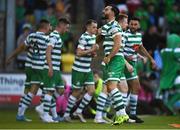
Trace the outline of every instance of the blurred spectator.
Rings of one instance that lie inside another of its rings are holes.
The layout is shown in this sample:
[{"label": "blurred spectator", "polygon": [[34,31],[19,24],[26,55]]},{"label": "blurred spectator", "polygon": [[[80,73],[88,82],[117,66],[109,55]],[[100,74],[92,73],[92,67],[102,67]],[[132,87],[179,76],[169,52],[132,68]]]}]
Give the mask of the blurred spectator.
[{"label": "blurred spectator", "polygon": [[55,14],[55,10],[53,9],[55,9],[55,5],[52,4],[48,6],[47,11],[47,15],[43,17],[46,19],[50,22],[53,28],[57,25],[58,20]]},{"label": "blurred spectator", "polygon": [[142,5],[136,10],[134,15],[139,18],[141,19],[140,22],[141,27],[142,31],[144,31],[145,32],[148,28],[148,17],[149,19],[148,13],[143,5]]},{"label": "blurred spectator", "polygon": [[164,39],[166,38],[162,36],[158,33],[157,28],[155,25],[151,25],[153,26],[150,26],[148,30],[147,30],[143,36],[143,44],[144,46],[151,55],[153,55],[153,54],[157,47],[158,48],[162,46],[161,44],[166,44],[163,42],[167,41]]},{"label": "blurred spectator", "polygon": [[[25,40],[30,33],[32,29],[32,26],[29,24],[24,24],[23,27],[23,32],[18,38],[17,42],[17,46],[19,46],[19,44],[23,44]],[[19,54],[17,58],[17,62],[18,64],[17,63],[18,68],[23,70],[24,68],[25,70],[26,53],[27,52],[22,52],[24,53]]]},{"label": "blurred spectator", "polygon": [[61,36],[63,43],[64,41],[62,52],[65,53],[74,53],[74,41],[73,34],[71,32],[67,32],[61,35]]},{"label": "blurred spectator", "polygon": [[104,9],[105,5],[104,0],[94,0],[93,13],[94,18],[97,22],[98,20],[98,23],[101,22],[102,14],[102,10]]},{"label": "blurred spectator", "polygon": [[126,3],[128,7],[129,15],[132,16],[134,15],[134,13],[141,4],[141,0],[127,0]]},{"label": "blurred spectator", "polygon": [[16,15],[17,23],[18,23],[24,19],[24,15],[26,10],[24,4],[24,0],[16,0]]},{"label": "blurred spectator", "polygon": [[69,96],[71,92],[71,87],[69,85],[65,84],[65,88],[63,94],[57,98],[56,103],[56,108],[59,115],[60,113],[61,117],[64,113],[66,109],[69,97]]},{"label": "blurred spectator", "polygon": [[153,25],[157,26],[158,24],[158,17],[156,13],[155,6],[153,3],[149,3],[147,9],[148,7],[149,22],[148,20],[149,24],[149,25]]},{"label": "blurred spectator", "polygon": [[180,12],[179,5],[176,3],[174,3],[171,11],[168,12],[166,16],[167,18],[168,26],[170,30],[171,33],[175,33],[180,34]]},{"label": "blurred spectator", "polygon": [[34,3],[34,10],[35,8],[34,12],[36,23],[36,24],[39,23],[39,22],[42,18],[43,17],[47,15],[47,10],[46,12],[48,5],[48,4],[47,0],[35,0]]},{"label": "blurred spectator", "polygon": [[137,112],[140,114],[146,114],[163,115],[169,115],[173,113],[166,107],[161,99],[157,99],[155,98],[156,92],[158,88],[158,82],[154,73],[151,73],[149,76],[145,75],[141,75],[140,81],[141,85],[141,89],[139,93],[138,103],[138,107]]},{"label": "blurred spectator", "polygon": [[161,91],[163,90],[167,90],[173,87],[174,85],[174,81],[177,76],[177,73],[180,68],[180,64],[179,64],[176,59],[175,61],[174,49],[180,46],[180,38],[179,36],[175,34],[172,34],[167,37],[167,48],[161,50],[161,54],[163,63],[163,66],[161,74],[160,87]]},{"label": "blurred spectator", "polygon": [[21,21],[20,22],[18,26],[17,27],[17,36],[18,36],[23,33],[23,25],[27,23],[33,26],[35,25],[35,18],[33,12],[34,11],[29,10],[27,11],[26,11],[24,15],[24,19]]},{"label": "blurred spectator", "polygon": [[93,73],[94,73],[95,87],[95,94],[94,95],[96,99],[97,99],[100,93],[101,91],[102,93],[103,85],[103,80],[102,80],[98,71],[94,71]]}]

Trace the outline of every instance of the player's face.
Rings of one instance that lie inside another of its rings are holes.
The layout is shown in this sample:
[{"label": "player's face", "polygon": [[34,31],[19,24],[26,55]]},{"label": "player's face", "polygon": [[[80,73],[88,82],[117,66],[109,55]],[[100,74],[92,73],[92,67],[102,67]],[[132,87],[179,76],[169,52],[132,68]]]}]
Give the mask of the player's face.
[{"label": "player's face", "polygon": [[94,78],[95,82],[97,82],[99,78],[99,75],[98,74],[94,74]]},{"label": "player's face", "polygon": [[97,32],[97,23],[92,23],[89,27],[88,29],[91,34],[96,34]]},{"label": "player's face", "polygon": [[125,30],[127,29],[128,25],[128,19],[126,18],[125,17],[121,24],[122,29]]},{"label": "player's face", "polygon": [[132,32],[136,32],[139,28],[140,27],[139,22],[140,21],[134,20],[130,20],[129,25],[129,27]]},{"label": "player's face", "polygon": [[46,32],[44,33],[48,34],[52,29],[52,27],[49,23],[46,27]]},{"label": "player's face", "polygon": [[109,14],[110,16],[112,12],[111,8],[113,7],[109,6],[106,6],[104,10],[103,9],[103,13],[106,19],[110,18],[109,17]]},{"label": "player's face", "polygon": [[70,27],[70,25],[69,24],[65,24],[63,29],[63,33],[68,32]]},{"label": "player's face", "polygon": [[60,31],[61,30],[60,34],[61,32],[62,34],[69,31],[69,30],[70,25],[68,24],[62,24],[64,23],[60,24],[58,27]]}]

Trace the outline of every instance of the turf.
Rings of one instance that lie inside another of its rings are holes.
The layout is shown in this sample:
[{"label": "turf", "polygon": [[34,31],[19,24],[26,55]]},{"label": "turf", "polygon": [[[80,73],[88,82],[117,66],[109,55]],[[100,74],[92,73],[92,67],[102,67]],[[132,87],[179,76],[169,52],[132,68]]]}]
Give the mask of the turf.
[{"label": "turf", "polygon": [[145,122],[142,124],[127,124],[127,123],[120,125],[116,126],[112,126],[109,124],[97,124],[93,123],[93,119],[89,119],[87,123],[82,123],[77,120],[76,119],[74,123],[68,123],[64,122],[52,124],[46,124],[40,121],[37,113],[32,109],[27,111],[27,117],[31,118],[34,121],[30,122],[17,122],[15,119],[16,114],[16,110],[14,109],[0,109],[0,129],[124,129],[122,130],[127,129],[175,129],[171,126],[168,125],[171,124],[180,124],[180,117],[178,116],[141,116],[141,117]]}]

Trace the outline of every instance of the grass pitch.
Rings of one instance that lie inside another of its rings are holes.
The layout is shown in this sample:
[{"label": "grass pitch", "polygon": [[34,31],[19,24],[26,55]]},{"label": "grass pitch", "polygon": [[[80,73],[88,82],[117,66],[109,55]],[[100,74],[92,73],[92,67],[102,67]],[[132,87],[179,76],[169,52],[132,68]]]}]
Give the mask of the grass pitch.
[{"label": "grass pitch", "polygon": [[130,124],[124,123],[124,124],[116,126],[112,126],[109,124],[95,124],[93,121],[93,119],[89,119],[87,123],[82,123],[78,121],[80,120],[75,120],[74,123],[69,123],[63,122],[50,124],[44,123],[40,120],[37,113],[32,109],[28,110],[26,116],[27,114],[27,117],[32,119],[34,121],[30,122],[17,122],[15,119],[17,111],[16,109],[0,109],[0,129],[52,129],[50,130],[55,129],[123,129],[121,130],[128,129],[172,129],[176,129],[169,125],[170,124],[180,124],[180,116],[140,116],[145,122],[142,124],[134,124],[136,123]]}]

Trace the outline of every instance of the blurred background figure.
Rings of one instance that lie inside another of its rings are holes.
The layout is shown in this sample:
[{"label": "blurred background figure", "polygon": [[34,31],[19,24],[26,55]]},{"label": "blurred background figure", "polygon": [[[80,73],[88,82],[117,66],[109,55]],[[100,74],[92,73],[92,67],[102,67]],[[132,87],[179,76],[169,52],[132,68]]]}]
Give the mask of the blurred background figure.
[{"label": "blurred background figure", "polygon": [[[28,24],[24,24],[23,27],[23,33],[21,34],[20,35],[17,40],[17,46],[18,46],[23,43],[24,43],[24,42],[27,37],[31,32],[32,30],[32,26],[31,25],[27,23]],[[18,54],[17,61],[17,65],[18,69],[22,70],[26,69],[25,68],[26,54],[27,56],[26,52],[21,53],[19,56]]]}]

